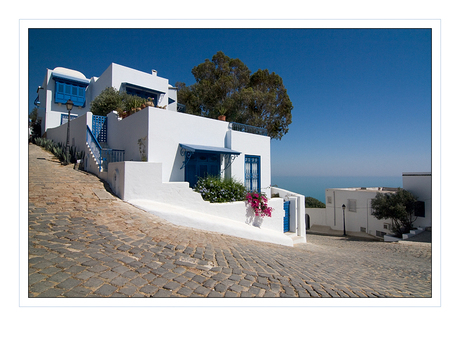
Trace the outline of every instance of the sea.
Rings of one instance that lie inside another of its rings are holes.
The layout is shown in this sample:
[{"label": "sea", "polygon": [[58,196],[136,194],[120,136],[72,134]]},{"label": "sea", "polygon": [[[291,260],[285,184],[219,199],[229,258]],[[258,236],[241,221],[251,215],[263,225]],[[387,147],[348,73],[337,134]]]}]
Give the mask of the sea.
[{"label": "sea", "polygon": [[317,199],[325,204],[325,190],[331,188],[343,188],[376,187],[402,187],[402,175],[398,176],[272,176],[272,186],[274,186]]}]

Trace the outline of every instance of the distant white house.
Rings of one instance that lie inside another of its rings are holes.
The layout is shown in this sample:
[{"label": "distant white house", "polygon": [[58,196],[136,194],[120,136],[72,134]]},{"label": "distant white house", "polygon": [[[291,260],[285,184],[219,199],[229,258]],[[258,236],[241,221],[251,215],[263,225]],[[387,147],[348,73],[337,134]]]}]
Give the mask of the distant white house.
[{"label": "distant white house", "polygon": [[[387,234],[391,234],[391,220],[379,220],[374,217],[371,203],[378,193],[394,193],[398,188],[379,187],[369,188],[336,188],[326,189],[325,193],[326,197],[326,208],[320,209],[305,209],[310,218],[310,225],[322,225],[327,226],[334,230],[343,230],[345,224],[346,232],[363,232],[374,236],[383,237]],[[432,221],[431,214],[431,173],[403,173],[403,188],[418,198],[418,206],[416,212],[417,219],[414,223],[414,227],[419,227],[424,229],[431,228]]]},{"label": "distant white house", "polygon": [[[70,125],[70,144],[80,151],[85,151],[84,168],[108,182],[114,193],[123,200],[162,217],[176,224],[247,238],[292,246],[294,242],[306,242],[304,196],[271,187],[271,172],[270,139],[264,129],[197,116],[178,111],[177,92],[166,79],[158,77],[156,71],[150,74],[113,64],[99,78],[93,77],[89,79],[79,72],[61,68],[48,70],[43,85],[39,88],[36,103],[39,108],[38,115],[42,122],[42,129],[48,138],[65,144],[67,133],[67,111],[65,107],[66,99],[71,99],[75,105],[71,112],[73,116]],[[200,195],[192,190],[198,178],[209,174],[235,178],[244,183],[248,190],[262,192],[267,195],[269,204],[274,210],[272,217],[256,218],[245,202],[215,204],[203,201]],[[108,86],[134,94],[154,99],[154,104],[122,119],[115,111],[103,117],[89,112],[89,103]],[[271,198],[272,193],[278,193],[280,198]]]}]

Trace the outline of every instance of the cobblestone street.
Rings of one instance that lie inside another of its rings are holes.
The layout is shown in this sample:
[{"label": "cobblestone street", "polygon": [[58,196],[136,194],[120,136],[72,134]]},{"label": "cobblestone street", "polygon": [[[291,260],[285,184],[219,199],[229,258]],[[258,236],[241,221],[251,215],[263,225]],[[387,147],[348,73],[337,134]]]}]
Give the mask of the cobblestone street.
[{"label": "cobblestone street", "polygon": [[51,154],[34,145],[29,145],[29,200],[28,285],[29,297],[228,297],[341,297],[432,297],[431,244],[406,244],[362,241],[329,236],[307,235],[307,244],[297,244],[294,248],[242,239],[174,225],[130,205],[109,194],[100,180],[94,176],[59,164]]}]

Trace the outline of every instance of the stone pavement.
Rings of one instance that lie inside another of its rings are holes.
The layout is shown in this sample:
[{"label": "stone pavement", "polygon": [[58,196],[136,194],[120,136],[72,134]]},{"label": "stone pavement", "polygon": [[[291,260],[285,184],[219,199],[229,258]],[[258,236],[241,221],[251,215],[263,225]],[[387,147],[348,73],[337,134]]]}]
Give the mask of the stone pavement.
[{"label": "stone pavement", "polygon": [[329,236],[307,235],[307,243],[288,247],[243,239],[174,225],[124,202],[110,194],[101,180],[90,174],[59,164],[51,154],[34,145],[29,145],[29,200],[28,285],[29,297],[267,297],[431,297],[431,245],[401,245],[397,243],[370,242]]}]

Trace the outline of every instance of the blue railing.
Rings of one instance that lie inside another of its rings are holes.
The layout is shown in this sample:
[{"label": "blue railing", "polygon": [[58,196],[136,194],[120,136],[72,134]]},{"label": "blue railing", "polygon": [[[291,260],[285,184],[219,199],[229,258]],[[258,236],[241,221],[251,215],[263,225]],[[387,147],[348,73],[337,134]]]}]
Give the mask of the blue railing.
[{"label": "blue railing", "polygon": [[99,167],[99,171],[102,171],[102,149],[100,145],[90,129],[87,125],[86,141],[88,144],[94,156]]},{"label": "blue railing", "polygon": [[124,155],[125,151],[123,150],[109,149],[102,149],[102,161],[103,169],[107,170],[108,168],[108,163],[115,162],[120,162],[124,161]]},{"label": "blue railing", "polygon": [[124,161],[124,157],[125,151],[121,150],[106,148],[102,148],[92,132],[87,125],[87,142],[96,160],[99,167],[99,171],[108,170],[108,163],[115,162],[120,162]]},{"label": "blue railing", "polygon": [[268,132],[267,129],[239,123],[232,122],[230,123],[229,124],[229,128],[236,131],[244,132],[248,133],[261,135],[268,136]]}]

